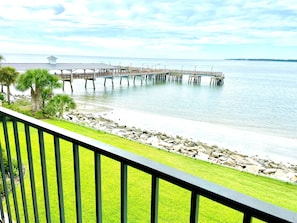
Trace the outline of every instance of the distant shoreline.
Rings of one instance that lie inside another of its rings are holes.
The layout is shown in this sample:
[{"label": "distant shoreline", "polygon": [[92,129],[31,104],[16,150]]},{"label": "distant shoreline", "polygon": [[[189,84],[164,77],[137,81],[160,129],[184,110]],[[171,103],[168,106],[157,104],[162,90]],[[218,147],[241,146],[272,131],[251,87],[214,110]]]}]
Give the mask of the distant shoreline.
[{"label": "distant shoreline", "polygon": [[227,59],[225,60],[230,60],[245,61],[266,61],[270,62],[268,61],[275,62],[297,62],[297,59],[258,59],[242,58],[230,58],[232,59]]}]

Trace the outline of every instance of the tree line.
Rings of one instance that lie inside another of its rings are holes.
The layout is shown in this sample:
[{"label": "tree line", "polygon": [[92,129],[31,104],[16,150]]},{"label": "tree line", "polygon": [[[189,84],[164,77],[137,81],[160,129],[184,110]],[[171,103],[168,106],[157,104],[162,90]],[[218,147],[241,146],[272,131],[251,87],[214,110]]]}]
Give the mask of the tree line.
[{"label": "tree line", "polygon": [[33,113],[40,112],[48,116],[61,117],[66,110],[75,109],[76,105],[74,101],[71,97],[67,95],[61,94],[54,95],[53,90],[62,87],[58,77],[49,73],[49,71],[45,69],[31,69],[27,70],[24,74],[21,74],[13,68],[8,66],[2,67],[1,62],[5,58],[0,55],[0,78],[1,89],[2,99],[4,99],[3,94],[3,86],[6,86],[7,90],[6,95],[8,105],[12,103],[10,98],[11,92],[10,88],[12,84],[15,84],[15,88],[23,92],[29,90],[31,95],[32,111]]},{"label": "tree line", "polygon": [[[53,90],[57,88],[61,88],[61,84],[58,77],[49,73],[49,71],[45,69],[29,69],[23,74],[18,73],[15,68],[7,66],[3,67],[1,65],[2,60],[4,60],[4,56],[0,55],[0,86],[1,84],[0,100],[3,101],[5,100],[3,86],[6,86],[7,91],[6,93],[7,105],[11,105],[11,91],[10,89],[12,84],[15,84],[15,88],[21,91],[30,91],[32,107],[32,114],[40,112],[44,115],[52,117],[57,117],[61,118],[64,112],[70,109],[74,109],[76,105],[74,101],[70,96],[61,94],[54,95]],[[8,193],[11,189],[11,179],[9,179],[12,173],[17,178],[19,172],[17,162],[14,158],[12,161],[12,171],[13,173],[10,172],[9,167],[7,156],[2,148],[0,143],[0,159],[1,159],[4,171],[0,171],[0,199],[2,199],[4,195],[4,180],[6,182]],[[0,218],[0,222],[2,222],[1,217]]]}]

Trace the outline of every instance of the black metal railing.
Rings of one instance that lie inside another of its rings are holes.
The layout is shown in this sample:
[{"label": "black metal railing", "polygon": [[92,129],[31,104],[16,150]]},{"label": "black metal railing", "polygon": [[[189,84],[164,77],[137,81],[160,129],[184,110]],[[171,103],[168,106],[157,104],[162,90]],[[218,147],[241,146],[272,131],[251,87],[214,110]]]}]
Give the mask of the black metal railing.
[{"label": "black metal railing", "polygon": [[[160,195],[159,186],[159,180],[166,181],[189,191],[191,195],[189,202],[189,222],[193,223],[198,222],[199,210],[199,200],[203,197],[207,198],[242,213],[242,223],[252,222],[253,217],[267,222],[297,222],[297,213],[262,201],[204,180],[183,172],[158,163],[128,152],[72,132],[4,108],[0,106],[0,114],[2,125],[0,135],[2,149],[8,160],[10,185],[6,182],[2,153],[0,152],[1,169],[4,192],[4,197],[0,203],[1,219],[7,218],[9,222],[30,222],[30,218],[35,222],[41,222],[41,211],[45,216],[46,222],[57,222],[50,218],[53,207],[50,205],[54,198],[58,204],[59,222],[65,222],[65,205],[63,185],[63,171],[61,159],[61,140],[66,141],[71,145],[73,161],[73,166],[76,222],[83,222],[82,199],[81,174],[80,152],[83,148],[93,153],[94,159],[94,190],[96,205],[96,212],[94,222],[103,222],[102,207],[102,173],[101,156],[107,157],[119,162],[120,168],[120,211],[120,221],[124,223],[128,222],[128,168],[132,167],[151,176],[150,196],[150,222],[158,222],[159,214],[158,204]],[[54,157],[55,161],[57,198],[49,197],[48,166],[46,156],[46,147],[49,142],[45,138],[44,134],[53,136]],[[36,176],[35,167],[39,163],[33,161],[32,144],[32,131],[37,136],[38,148],[40,156],[40,172],[42,176],[42,184],[37,185],[34,176]],[[29,185],[31,193],[29,199],[25,186],[29,186],[25,182],[23,168],[23,147],[25,147],[25,157],[27,158],[30,181]],[[39,204],[36,196],[42,196],[36,192],[38,186],[43,188],[44,205]],[[13,154],[16,158],[18,167],[18,174],[14,174],[13,165]],[[33,209],[29,214],[28,205]]]}]

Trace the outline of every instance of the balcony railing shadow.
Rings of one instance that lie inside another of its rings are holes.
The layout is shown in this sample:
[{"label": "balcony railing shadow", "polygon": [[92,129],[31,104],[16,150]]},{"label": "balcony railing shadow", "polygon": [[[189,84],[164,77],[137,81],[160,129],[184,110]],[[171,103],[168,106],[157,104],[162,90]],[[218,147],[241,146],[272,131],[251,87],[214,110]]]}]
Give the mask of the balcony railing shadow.
[{"label": "balcony railing shadow", "polygon": [[[84,222],[83,201],[82,191],[91,189],[90,194],[95,196],[95,212],[93,222],[107,222],[103,213],[104,204],[103,199],[105,195],[102,188],[108,187],[102,179],[102,174],[106,174],[106,165],[102,165],[103,159],[107,158],[118,164],[119,170],[119,189],[118,208],[119,218],[122,223],[129,222],[128,217],[129,211],[133,211],[128,208],[129,194],[129,184],[130,174],[134,173],[131,169],[139,171],[149,176],[149,190],[143,192],[149,195],[149,222],[158,222],[160,213],[159,206],[159,199],[164,191],[160,191],[160,182],[167,182],[181,188],[189,193],[188,222],[199,222],[198,218],[201,198],[207,198],[222,205],[240,212],[244,223],[250,222],[254,219],[259,219],[266,222],[297,222],[297,213],[285,209],[226,188],[145,158],[111,146],[95,140],[49,124],[7,109],[0,107],[0,115],[2,124],[0,137],[2,150],[7,157],[10,176],[10,186],[2,176],[5,197],[0,202],[0,215],[3,220],[6,215],[10,222],[57,222],[57,219],[53,219],[53,212],[58,212],[58,222],[66,222],[65,212],[69,205],[69,193],[63,189],[66,183],[73,183],[73,196],[71,205],[75,208],[75,222]],[[84,164],[81,157],[92,155],[93,172],[87,174],[81,170]],[[13,157],[15,157],[19,172],[18,177],[13,175]],[[64,170],[71,168],[73,180],[66,179]],[[82,183],[82,177],[91,176],[90,186]],[[2,153],[0,153],[1,174],[5,177]],[[70,157],[71,164],[63,162],[64,156]],[[49,178],[54,178],[55,185],[49,185]],[[30,181],[26,183],[24,174],[29,174]],[[39,153],[38,157],[33,156],[33,150]],[[24,162],[28,166],[25,171]],[[43,203],[37,198],[42,197]],[[42,195],[36,191],[43,191]],[[47,150],[53,151],[50,155]],[[55,170],[53,174],[49,170]],[[116,206],[113,211],[117,212]],[[50,159],[55,160],[50,163]]]}]

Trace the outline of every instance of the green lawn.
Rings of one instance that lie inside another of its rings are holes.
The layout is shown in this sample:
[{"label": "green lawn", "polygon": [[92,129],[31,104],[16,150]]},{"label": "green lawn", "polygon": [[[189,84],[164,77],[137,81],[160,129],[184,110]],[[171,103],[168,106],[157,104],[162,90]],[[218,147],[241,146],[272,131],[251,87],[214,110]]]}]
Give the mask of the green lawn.
[{"label": "green lawn", "polygon": [[[53,120],[46,120],[50,123],[129,151],[202,178],[271,203],[293,210],[297,212],[297,186],[295,185],[251,174],[193,159],[180,155],[174,154],[113,135],[76,125],[68,122]],[[128,192],[129,196],[128,203],[128,221],[132,223],[149,222],[150,214],[150,188],[151,176],[130,167],[128,171]],[[190,192],[160,180],[159,217],[159,222],[181,223],[189,221]],[[102,157],[103,222],[120,222],[120,164],[106,157]],[[94,222],[95,214],[94,171],[94,156],[93,152],[80,148],[80,159],[82,198],[83,222]],[[75,207],[72,145],[67,142],[61,141],[61,151],[66,222],[75,222]],[[199,217],[202,222],[241,222],[242,214],[207,199],[201,197]],[[46,157],[49,186],[51,213],[52,222],[59,222],[58,206],[53,138],[45,134],[46,150]],[[45,216],[39,151],[37,145],[38,141],[37,132],[32,130],[33,157],[39,209],[40,222],[45,222]],[[22,162],[28,168],[23,126],[19,126],[22,154]],[[26,195],[30,200],[31,194],[29,174],[27,170],[25,178]],[[33,211],[32,202],[28,202],[31,219],[33,222]],[[20,189],[18,188],[19,203],[21,203]]]}]

